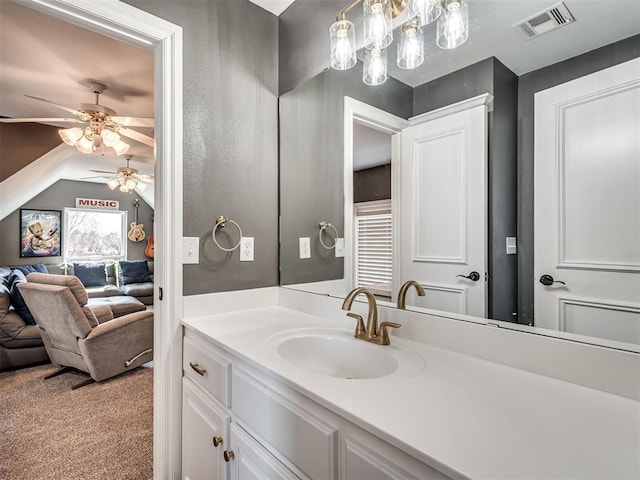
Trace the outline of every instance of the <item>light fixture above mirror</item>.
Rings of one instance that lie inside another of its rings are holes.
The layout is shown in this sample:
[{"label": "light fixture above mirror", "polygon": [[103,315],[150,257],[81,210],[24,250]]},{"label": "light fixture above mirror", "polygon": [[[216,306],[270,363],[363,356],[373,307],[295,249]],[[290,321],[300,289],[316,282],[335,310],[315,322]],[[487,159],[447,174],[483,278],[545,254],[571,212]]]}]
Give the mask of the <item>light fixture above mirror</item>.
[{"label": "light fixture above mirror", "polygon": [[380,85],[387,80],[386,48],[390,46],[393,40],[392,20],[407,9],[409,18],[401,29],[398,47],[397,63],[400,68],[407,70],[419,67],[424,61],[424,38],[422,27],[437,20],[437,45],[444,49],[453,49],[463,44],[468,39],[468,0],[354,0],[336,14],[336,22],[330,27],[331,67],[337,70],[347,70],[356,65],[356,41],[354,24],[346,18],[347,13],[362,1],[364,13],[364,27],[365,67],[363,73],[363,82],[368,85]]}]

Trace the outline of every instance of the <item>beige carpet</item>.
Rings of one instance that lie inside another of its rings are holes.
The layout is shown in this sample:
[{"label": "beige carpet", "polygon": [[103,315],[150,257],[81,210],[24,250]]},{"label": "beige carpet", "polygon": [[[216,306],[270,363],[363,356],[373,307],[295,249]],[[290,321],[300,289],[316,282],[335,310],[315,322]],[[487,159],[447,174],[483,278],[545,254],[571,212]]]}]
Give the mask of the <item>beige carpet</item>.
[{"label": "beige carpet", "polygon": [[87,377],[70,372],[44,381],[43,377],[57,369],[49,364],[0,374],[0,479],[30,480],[49,479],[110,479],[152,479],[153,440],[152,436],[153,394],[153,368],[140,368],[98,384],[91,384],[74,391],[70,388]]}]

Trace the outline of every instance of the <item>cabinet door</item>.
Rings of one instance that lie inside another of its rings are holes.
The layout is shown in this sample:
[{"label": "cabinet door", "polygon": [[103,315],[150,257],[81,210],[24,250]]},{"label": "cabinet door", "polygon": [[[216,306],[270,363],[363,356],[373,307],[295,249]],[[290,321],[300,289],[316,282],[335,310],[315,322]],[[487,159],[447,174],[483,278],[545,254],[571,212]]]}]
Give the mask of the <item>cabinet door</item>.
[{"label": "cabinet door", "polygon": [[182,470],[182,478],[186,480],[228,479],[228,468],[223,459],[223,451],[228,443],[230,418],[224,409],[211,398],[200,391],[190,380],[185,378],[183,382]]},{"label": "cabinet door", "polygon": [[237,424],[231,425],[231,449],[226,451],[227,456],[232,452],[233,457],[229,460],[231,476],[230,480],[264,480],[268,479],[279,480],[301,480],[289,470]]}]

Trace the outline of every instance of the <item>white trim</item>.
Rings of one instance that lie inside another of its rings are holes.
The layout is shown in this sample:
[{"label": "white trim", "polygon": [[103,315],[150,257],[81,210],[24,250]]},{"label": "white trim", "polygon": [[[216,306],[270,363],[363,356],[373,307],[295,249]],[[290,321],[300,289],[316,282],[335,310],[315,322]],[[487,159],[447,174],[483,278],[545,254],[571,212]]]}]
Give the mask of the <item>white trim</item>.
[{"label": "white trim", "polygon": [[[183,166],[182,147],[183,128],[182,123],[182,28],[117,0],[17,0],[22,4],[63,20],[136,46],[154,50],[155,56],[156,168],[155,206],[160,214],[155,216],[155,251],[156,257],[154,294],[155,298],[154,345],[154,479],[179,478],[181,470],[181,369],[182,266],[181,262]],[[163,300],[159,301],[159,289],[163,290]]]},{"label": "white trim", "polygon": [[493,109],[493,95],[486,93],[437,109],[409,118],[410,125],[413,126],[456,113],[471,109],[478,106],[487,106],[487,112],[491,112]]},{"label": "white trim", "polygon": [[[357,123],[392,135],[392,218],[398,218],[400,211],[400,175],[401,143],[398,135],[405,128],[409,126],[409,122],[406,120],[345,95],[344,100],[344,234],[345,243],[344,272],[345,286],[350,290],[354,284],[354,267],[353,210],[353,122]],[[393,255],[394,259],[393,268],[393,296],[398,289],[397,267],[398,247],[398,223],[394,219],[393,228]]]}]

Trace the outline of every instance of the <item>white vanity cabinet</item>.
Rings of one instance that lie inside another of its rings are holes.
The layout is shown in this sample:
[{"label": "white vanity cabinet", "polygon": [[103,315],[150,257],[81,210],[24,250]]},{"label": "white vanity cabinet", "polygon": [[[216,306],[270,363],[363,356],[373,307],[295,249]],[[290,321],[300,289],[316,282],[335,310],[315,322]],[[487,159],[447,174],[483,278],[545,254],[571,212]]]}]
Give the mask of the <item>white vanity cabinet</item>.
[{"label": "white vanity cabinet", "polygon": [[[205,336],[187,327],[184,335],[183,380],[183,478],[194,480],[215,479],[313,479],[324,480],[427,479],[440,480],[448,478],[420,461],[352,423],[285,384],[267,370],[259,369],[213,345]],[[222,442],[217,448],[212,443],[217,436]]]}]

